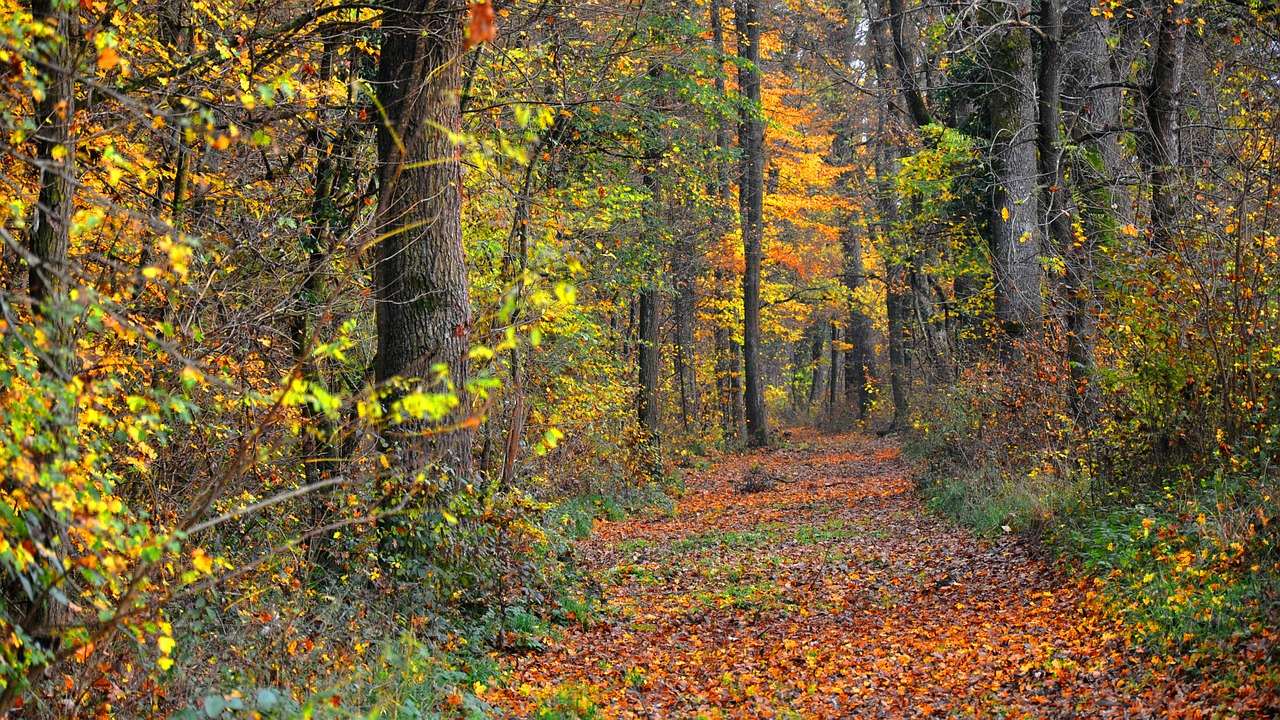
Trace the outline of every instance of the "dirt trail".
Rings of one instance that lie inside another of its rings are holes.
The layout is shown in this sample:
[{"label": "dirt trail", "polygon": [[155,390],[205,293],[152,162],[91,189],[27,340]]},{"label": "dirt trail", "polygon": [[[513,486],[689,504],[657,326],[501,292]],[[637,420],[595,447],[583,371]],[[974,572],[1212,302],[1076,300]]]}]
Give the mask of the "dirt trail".
[{"label": "dirt trail", "polygon": [[[599,717],[638,718],[755,717],[1151,717],[1168,713],[1198,715],[1174,687],[1156,680],[1095,615],[1082,609],[1084,589],[1054,573],[1013,540],[983,541],[923,509],[894,443],[861,435],[822,436],[808,431],[793,438],[796,448],[731,458],[692,479],[674,518],[641,518],[605,524],[579,550],[601,585],[607,608],[588,629],[572,629],[550,650],[514,661],[509,684],[488,696],[500,712],[524,718],[554,704],[565,711],[551,717],[589,716],[592,704],[599,706]],[[745,469],[756,463],[788,480],[765,492],[738,495],[732,487]]]}]

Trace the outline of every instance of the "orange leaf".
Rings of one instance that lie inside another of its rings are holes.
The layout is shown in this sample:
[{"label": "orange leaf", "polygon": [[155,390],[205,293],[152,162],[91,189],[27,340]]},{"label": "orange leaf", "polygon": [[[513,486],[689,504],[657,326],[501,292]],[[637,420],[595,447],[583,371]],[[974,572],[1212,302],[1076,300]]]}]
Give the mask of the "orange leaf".
[{"label": "orange leaf", "polygon": [[114,48],[106,47],[101,50],[97,59],[97,64],[98,68],[104,71],[110,70],[120,62],[120,58],[118,53]]},{"label": "orange leaf", "polygon": [[464,45],[464,51],[483,43],[491,41],[496,37],[495,13],[490,0],[483,0],[483,2],[472,4],[469,9],[470,19],[467,35]]}]

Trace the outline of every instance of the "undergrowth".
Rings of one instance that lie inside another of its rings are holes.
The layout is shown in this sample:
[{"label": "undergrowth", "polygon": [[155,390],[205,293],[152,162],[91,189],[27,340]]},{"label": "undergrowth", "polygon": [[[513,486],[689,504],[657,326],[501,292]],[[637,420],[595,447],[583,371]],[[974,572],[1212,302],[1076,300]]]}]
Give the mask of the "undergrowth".
[{"label": "undergrowth", "polygon": [[[212,594],[195,602],[178,634],[185,660],[215,668],[213,674],[183,673],[169,689],[154,688],[151,715],[178,704],[174,718],[364,718],[445,719],[490,717],[485,692],[503,681],[499,666],[504,655],[537,652],[569,626],[588,627],[598,614],[599,589],[578,574],[572,543],[590,533],[599,519],[616,521],[633,514],[673,512],[672,495],[681,492],[679,477],[659,483],[609,483],[593,494],[540,503],[525,495],[509,499],[503,507],[520,509],[510,517],[527,544],[509,542],[513,535],[491,538],[492,529],[464,520],[445,529],[468,548],[461,556],[441,543],[415,562],[412,551],[399,559],[398,576],[363,587],[328,579],[312,588],[295,588],[329,609],[306,618],[288,617],[288,588],[278,601],[282,611],[266,622],[266,612],[235,624],[236,613],[220,609],[229,598]],[[593,718],[594,706],[584,694],[567,692],[547,699],[539,718]],[[485,545],[523,548],[507,556],[484,555]],[[473,597],[466,589],[484,585],[492,590],[489,598]],[[214,648],[206,642],[215,632],[224,645]],[[478,572],[493,573],[482,582],[470,576]],[[379,644],[367,638],[396,638]],[[414,542],[409,532],[400,541]]]},{"label": "undergrowth", "polygon": [[[1111,418],[1085,430],[1076,428],[1050,392],[1038,395],[1024,387],[999,386],[989,374],[969,377],[921,401],[905,452],[921,462],[915,479],[929,507],[986,536],[1015,532],[1042,543],[1093,583],[1093,597],[1128,629],[1130,640],[1148,652],[1194,672],[1229,664],[1232,676],[1263,671],[1280,659],[1280,568],[1278,490],[1265,454],[1269,442],[1253,442],[1250,451],[1204,453],[1178,452],[1178,445]],[[1007,412],[1011,396],[1021,394],[1017,415]]]}]

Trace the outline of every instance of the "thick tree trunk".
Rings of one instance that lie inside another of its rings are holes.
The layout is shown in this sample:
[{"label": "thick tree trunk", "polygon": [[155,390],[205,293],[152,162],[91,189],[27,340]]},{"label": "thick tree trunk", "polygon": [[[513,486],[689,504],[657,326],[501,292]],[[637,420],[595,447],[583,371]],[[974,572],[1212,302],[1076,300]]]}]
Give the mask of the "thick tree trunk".
[{"label": "thick tree trunk", "polygon": [[[429,442],[411,438],[425,428],[402,425],[396,435],[403,469],[415,470],[434,457],[465,471],[470,469],[472,432],[465,386],[469,373],[468,353],[472,313],[461,228],[461,170],[457,149],[447,133],[460,131],[459,98],[461,44],[463,37],[462,4],[448,0],[394,0],[384,19],[377,92],[387,120],[378,127],[379,191],[375,276],[378,346],[374,372],[379,383],[398,377],[426,377],[426,388],[433,391],[451,390],[459,396],[458,408],[442,421],[450,429],[431,435]],[[434,374],[438,365],[448,369],[448,384]]]},{"label": "thick tree trunk", "polygon": [[[994,284],[995,317],[1004,335],[1002,350],[1007,358],[1017,357],[1021,339],[1041,320],[1041,277],[1038,205],[1037,196],[1038,163],[1035,140],[1036,124],[1035,86],[1030,32],[1022,28],[1009,28],[993,41],[994,48],[989,59],[992,86],[986,98],[992,134],[992,169],[994,180],[990,222],[992,230],[992,265]],[[1009,9],[1001,6],[993,9],[997,21],[1012,20],[1004,15]]]},{"label": "thick tree trunk", "polygon": [[760,116],[761,81],[759,72],[760,58],[760,21],[758,15],[757,0],[737,0],[735,17],[739,40],[739,55],[743,65],[739,67],[739,87],[747,105],[743,110],[739,131],[739,144],[742,151],[739,197],[744,254],[746,267],[743,279],[744,317],[743,334],[743,357],[745,377],[744,400],[747,440],[748,445],[758,447],[768,444],[768,432],[761,362],[760,295],[763,230],[764,154],[763,122]]},{"label": "thick tree trunk", "polygon": [[1087,0],[1068,0],[1063,25],[1064,82],[1063,109],[1067,114],[1066,126],[1074,128],[1074,140],[1083,150],[1081,161],[1070,163],[1070,172],[1079,202],[1084,231],[1064,253],[1068,312],[1066,322],[1068,337],[1067,357],[1076,391],[1073,408],[1079,420],[1088,424],[1095,419],[1099,399],[1098,389],[1092,379],[1095,366],[1095,319],[1097,304],[1094,277],[1095,250],[1099,241],[1130,217],[1131,201],[1127,188],[1116,180],[1123,160],[1122,145],[1117,141],[1121,126],[1122,94],[1116,83],[1108,40],[1112,33],[1110,19],[1093,13],[1095,5]]},{"label": "thick tree trunk", "polygon": [[[878,88],[885,95],[878,117],[879,153],[876,166],[878,179],[877,199],[878,229],[883,247],[887,248],[885,263],[885,300],[887,320],[889,375],[893,412],[889,430],[893,431],[905,426],[908,416],[908,370],[906,366],[906,326],[909,316],[909,289],[906,279],[906,269],[900,256],[902,252],[894,228],[898,215],[898,204],[891,181],[899,162],[893,136],[901,120],[901,110],[893,101],[893,94],[919,92],[913,81],[908,85],[894,59],[895,54],[907,58],[904,62],[909,68],[911,61],[904,45],[894,43],[894,36],[902,38],[902,12],[888,18],[876,0],[863,0],[870,23],[870,34]],[[908,104],[913,107],[925,108],[922,97]],[[926,117],[909,117],[908,121],[917,126]]]},{"label": "thick tree trunk", "polygon": [[1067,342],[1067,363],[1072,385],[1071,402],[1076,415],[1082,419],[1092,413],[1089,386],[1093,365],[1092,310],[1092,280],[1088,273],[1090,263],[1085,242],[1076,240],[1072,222],[1071,194],[1064,168],[1061,116],[1062,81],[1065,64],[1062,42],[1063,28],[1063,0],[1041,0],[1040,23],[1041,59],[1038,78],[1039,108],[1037,141],[1039,157],[1040,179],[1047,241],[1063,258],[1065,270],[1063,288]]},{"label": "thick tree trunk", "polygon": [[1108,42],[1113,33],[1112,21],[1103,15],[1094,15],[1095,4],[1089,0],[1067,0],[1063,28],[1064,73],[1062,107],[1067,116],[1065,124],[1072,129],[1073,140],[1086,151],[1082,162],[1073,162],[1070,167],[1075,186],[1082,191],[1083,202],[1082,213],[1092,237],[1105,231],[1112,222],[1124,223],[1131,219],[1131,199],[1127,189],[1117,178],[1123,163],[1123,146],[1120,142],[1123,98]]},{"label": "thick tree trunk", "polygon": [[908,397],[908,379],[906,363],[906,325],[908,313],[909,293],[907,289],[902,265],[892,264],[887,267],[886,291],[887,340],[890,370],[890,385],[893,413],[889,428],[895,431],[906,426],[909,414]]},{"label": "thick tree trunk", "polygon": [[[740,346],[734,341],[732,325],[716,327],[718,397],[723,409],[723,429],[727,437],[743,438],[743,400],[741,380],[742,375]],[[716,214],[715,232],[718,237],[723,235],[731,225],[726,212],[731,202],[732,188],[730,163],[723,160],[717,163],[716,195],[722,205]],[[725,57],[724,34],[722,19],[723,0],[711,0],[709,9],[714,53],[722,68]],[[729,117],[720,117],[715,130],[715,140],[718,153],[723,158],[730,147]],[[718,71],[713,81],[716,92],[722,98],[726,93],[724,77]],[[716,287],[726,287],[727,279],[717,271]]]},{"label": "thick tree trunk", "polygon": [[1161,14],[1152,63],[1152,77],[1146,93],[1146,112],[1149,128],[1148,157],[1151,191],[1151,221],[1152,243],[1156,248],[1169,250],[1176,231],[1177,199],[1176,185],[1180,158],[1180,95],[1185,61],[1187,0],[1169,0]]}]

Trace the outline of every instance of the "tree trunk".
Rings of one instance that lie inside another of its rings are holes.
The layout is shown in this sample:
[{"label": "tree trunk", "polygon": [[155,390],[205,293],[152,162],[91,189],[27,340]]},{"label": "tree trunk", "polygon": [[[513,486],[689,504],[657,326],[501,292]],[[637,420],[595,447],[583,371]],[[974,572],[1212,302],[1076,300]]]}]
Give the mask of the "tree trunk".
[{"label": "tree trunk", "polygon": [[[849,326],[847,332],[848,349],[845,358],[845,390],[847,399],[855,404],[859,419],[865,419],[871,404],[870,384],[875,377],[875,358],[872,319],[858,308],[855,301],[849,306]],[[844,258],[844,270],[842,281],[848,291],[854,296],[865,284],[861,237],[849,221],[841,238],[841,246]]]},{"label": "tree trunk", "polygon": [[1067,304],[1068,361],[1076,388],[1074,411],[1081,422],[1090,423],[1095,419],[1099,398],[1092,376],[1095,366],[1095,319],[1097,304],[1094,282],[1094,265],[1096,244],[1130,216],[1131,202],[1127,188],[1116,180],[1124,155],[1116,136],[1120,133],[1122,101],[1121,89],[1115,86],[1115,74],[1107,42],[1112,33],[1110,18],[1092,13],[1095,6],[1087,0],[1068,0],[1063,24],[1065,77],[1063,111],[1069,113],[1067,126],[1075,128],[1075,143],[1083,149],[1081,161],[1070,164],[1071,175],[1080,200],[1084,234],[1073,242],[1064,257],[1067,274]]},{"label": "tree trunk", "polygon": [[[711,0],[709,9],[714,53],[717,63],[717,71],[714,78],[714,86],[717,96],[724,98],[726,94],[725,80],[722,72],[725,55],[722,16],[723,0]],[[718,198],[727,206],[731,198],[731,172],[727,162],[718,162],[717,169]],[[715,136],[716,148],[720,157],[724,156],[729,146],[729,127],[728,118],[720,117],[716,125]]]},{"label": "tree trunk", "polygon": [[[1009,28],[993,40],[994,48],[989,59],[992,88],[986,96],[992,135],[992,169],[994,180],[991,215],[995,318],[1005,336],[1001,348],[1007,359],[1018,357],[1021,339],[1039,322],[1041,315],[1041,275],[1037,193],[1038,163],[1035,140],[1036,124],[1035,86],[1030,32],[1023,28]],[[1011,20],[1003,14],[1011,10],[1001,6],[992,10],[997,21]]]},{"label": "tree trunk", "polygon": [[35,162],[39,175],[40,190],[34,218],[28,236],[28,292],[55,340],[51,353],[54,357],[46,365],[65,379],[69,379],[70,360],[67,356],[71,329],[65,305],[69,267],[70,233],[76,170],[75,163],[76,150],[72,134],[75,112],[74,73],[72,69],[75,14],[62,5],[46,0],[38,0],[31,5],[32,16],[51,22],[57,33],[57,42],[50,55],[40,59],[38,70],[45,84],[45,95],[35,108],[39,125],[35,133]]},{"label": "tree trunk", "polygon": [[[723,428],[726,436],[736,438],[743,437],[743,419],[740,347],[733,337],[733,326],[716,327],[718,396],[723,408]],[[716,194],[721,206],[716,213],[715,234],[722,237],[730,226],[726,211],[731,201],[732,190],[730,163],[721,160],[717,165]],[[725,54],[722,16],[723,0],[711,0],[709,9],[714,55],[719,64],[717,69],[722,70]],[[723,158],[729,148],[729,118],[720,116],[716,125],[715,140],[718,153]],[[721,72],[716,72],[714,84],[717,95],[724,97],[726,93],[725,82]],[[717,270],[717,288],[725,287],[727,278]]]},{"label": "tree trunk", "polygon": [[829,324],[830,332],[830,364],[828,370],[828,411],[834,413],[839,392],[840,378],[840,372],[843,365],[841,345],[842,341],[840,326],[832,320]]},{"label": "tree trunk", "polygon": [[[28,291],[39,328],[48,333],[50,347],[40,353],[39,362],[53,400],[58,434],[69,441],[69,446],[46,452],[30,452],[37,476],[57,476],[59,461],[73,458],[78,411],[73,395],[55,391],[56,385],[69,383],[78,370],[68,303],[70,230],[74,208],[76,143],[73,134],[75,115],[75,60],[80,37],[75,6],[38,0],[29,5],[33,17],[53,28],[56,37],[45,40],[35,68],[45,88],[45,97],[35,104],[36,120],[34,168],[38,174],[39,195],[27,239]],[[17,575],[6,572],[0,577],[0,597],[9,605],[4,616],[35,641],[24,648],[14,647],[31,661],[24,678],[34,685],[54,660],[71,616],[64,597],[77,597],[72,574],[61,575],[72,541],[49,508],[57,506],[58,500],[46,487],[28,487],[27,510],[22,513],[28,537],[26,543],[35,557],[32,567]],[[0,695],[0,717],[6,717],[28,685],[13,678]]]},{"label": "tree trunk", "polygon": [[732,416],[729,398],[729,344],[731,331],[727,328],[718,325],[714,330],[713,336],[715,357],[715,400],[720,409],[719,416],[722,430],[727,434],[731,428]]},{"label": "tree trunk", "polygon": [[811,329],[811,341],[809,365],[811,382],[808,393],[808,402],[810,409],[817,398],[821,383],[821,366],[825,336],[825,326],[815,323]]},{"label": "tree trunk", "polygon": [[893,52],[893,59],[897,72],[896,80],[906,98],[909,115],[917,127],[923,127],[933,122],[916,78],[914,54],[906,46],[904,28],[907,14],[903,0],[887,0],[889,33]]},{"label": "tree trunk", "polygon": [[732,436],[741,440],[746,440],[744,396],[743,347],[731,333],[729,339],[729,393],[730,421],[732,428]]},{"label": "tree trunk", "polygon": [[739,127],[739,143],[742,153],[739,199],[745,263],[746,267],[743,279],[744,315],[743,336],[743,357],[745,377],[744,400],[747,440],[749,446],[758,447],[768,444],[768,432],[761,362],[760,295],[763,230],[764,152],[763,122],[761,118],[760,39],[760,21],[757,10],[757,0],[737,0],[735,16],[739,40],[739,88],[746,102]]},{"label": "tree trunk", "polygon": [[698,254],[692,235],[685,232],[676,241],[672,272],[675,288],[672,313],[675,324],[675,343],[673,360],[676,379],[679,384],[679,394],[682,428],[687,434],[700,420],[700,399],[696,373],[695,332],[697,298],[696,293]]},{"label": "tree trunk", "polygon": [[659,361],[659,312],[660,296],[657,290],[647,289],[641,292],[639,303],[639,346],[637,354],[637,368],[639,388],[637,415],[642,430],[646,435],[646,440],[655,447],[659,446],[660,438],[658,395]]},{"label": "tree trunk", "polygon": [[[294,314],[291,330],[295,366],[307,384],[322,384],[319,369],[311,355],[315,347],[318,329],[318,319],[329,298],[329,259],[336,227],[340,226],[337,209],[345,163],[354,137],[346,122],[329,109],[325,113],[327,122],[316,129],[315,142],[317,158],[308,232],[301,237],[307,265],[303,282],[294,295]],[[313,486],[329,480],[338,469],[338,453],[332,442],[333,424],[325,414],[306,404],[303,408],[308,428],[302,440],[302,450],[306,485]],[[327,490],[313,494],[310,503],[310,526],[315,529],[328,523],[331,492]],[[326,538],[321,534],[310,539],[309,545],[317,565],[331,565]],[[328,41],[318,76],[326,83],[333,77],[334,41]],[[340,108],[342,116],[350,113],[355,97],[349,94],[346,108]],[[358,65],[353,61],[352,70],[358,72]]]},{"label": "tree trunk", "polygon": [[[528,227],[532,197],[532,187],[537,159],[535,154],[528,162],[516,201],[516,211],[504,259],[503,276],[513,280],[515,297],[513,315],[509,322],[517,322],[523,311],[523,307],[529,248],[529,236]],[[524,359],[518,345],[512,347],[509,354],[511,393],[513,399],[511,415],[506,434],[500,480],[503,490],[511,488],[514,478],[527,411],[524,383],[525,376]]]},{"label": "tree trunk", "polygon": [[[898,217],[898,204],[892,182],[899,161],[893,135],[901,120],[901,110],[892,100],[896,93],[919,94],[915,83],[906,81],[901,74],[911,65],[910,56],[901,42],[895,43],[894,38],[902,39],[902,13],[886,15],[875,0],[863,0],[870,23],[870,35],[878,88],[885,95],[884,103],[879,107],[878,128],[879,153],[876,161],[878,230],[885,253],[885,297],[890,385],[893,408],[893,416],[888,431],[894,431],[904,426],[908,417],[908,370],[906,366],[906,323],[909,317],[910,290],[906,281],[906,269],[901,255],[905,252],[896,236],[895,224]],[[912,107],[925,108],[922,97],[908,103]],[[904,57],[905,68],[898,68],[893,56]],[[907,117],[917,128],[924,117]]]},{"label": "tree trunk", "polygon": [[[395,440],[403,469],[415,470],[434,457],[466,472],[471,468],[471,430],[465,386],[469,373],[468,353],[472,313],[461,228],[461,170],[457,149],[447,133],[460,131],[459,99],[460,63],[456,62],[463,37],[462,6],[448,0],[394,0],[383,21],[384,34],[378,76],[379,102],[387,115],[377,134],[380,195],[376,227],[375,280],[378,345],[374,374],[380,383],[396,377],[428,377],[425,388],[435,392],[452,391],[460,398],[456,409],[442,421],[447,430],[433,434],[427,443],[409,441],[425,428],[411,424],[400,427]],[[437,376],[436,367],[447,368],[448,380]]]},{"label": "tree trunk", "polygon": [[1038,145],[1041,190],[1047,241],[1063,258],[1065,270],[1064,282],[1065,318],[1069,376],[1072,382],[1071,402],[1077,417],[1084,418],[1091,413],[1089,385],[1093,367],[1091,279],[1088,274],[1089,261],[1085,244],[1076,240],[1071,218],[1071,194],[1064,168],[1061,116],[1061,94],[1064,60],[1062,43],[1063,25],[1063,0],[1041,0],[1040,22],[1041,54],[1038,83],[1039,96]]},{"label": "tree trunk", "polygon": [[890,370],[890,385],[893,408],[893,415],[889,426],[889,430],[897,430],[905,427],[909,415],[908,396],[908,382],[905,347],[906,341],[905,331],[908,309],[909,296],[902,266],[896,263],[887,266],[886,290],[887,340]]},{"label": "tree trunk", "polygon": [[1153,246],[1163,250],[1171,249],[1175,232],[1177,203],[1176,182],[1180,157],[1180,94],[1184,67],[1187,26],[1185,22],[1187,2],[1183,0],[1170,0],[1161,15],[1152,65],[1152,77],[1146,93],[1146,112],[1150,135],[1148,145],[1148,161],[1151,189],[1151,229]]}]

